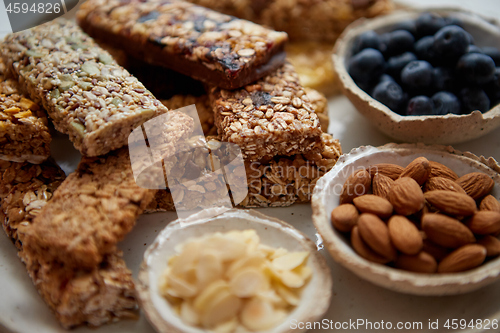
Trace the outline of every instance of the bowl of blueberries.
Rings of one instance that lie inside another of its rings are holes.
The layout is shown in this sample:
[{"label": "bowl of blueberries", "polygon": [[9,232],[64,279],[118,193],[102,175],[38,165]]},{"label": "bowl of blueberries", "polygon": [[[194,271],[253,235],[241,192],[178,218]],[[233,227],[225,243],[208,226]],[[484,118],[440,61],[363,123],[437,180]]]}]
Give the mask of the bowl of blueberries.
[{"label": "bowl of blueberries", "polygon": [[333,59],[335,70],[340,79],[342,90],[358,110],[383,132],[398,141],[434,144],[452,144],[472,140],[488,133],[500,126],[500,49],[500,27],[493,22],[475,14],[457,9],[433,9],[429,11],[402,11],[373,19],[360,19],[346,29],[335,45]]}]

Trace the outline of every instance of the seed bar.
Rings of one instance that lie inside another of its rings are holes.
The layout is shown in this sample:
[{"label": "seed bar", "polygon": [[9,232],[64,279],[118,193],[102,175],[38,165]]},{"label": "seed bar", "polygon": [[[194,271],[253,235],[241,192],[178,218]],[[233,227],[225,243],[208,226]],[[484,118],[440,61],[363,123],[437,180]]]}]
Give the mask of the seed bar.
[{"label": "seed bar", "polygon": [[10,161],[21,162],[40,163],[47,159],[50,154],[50,148],[51,136],[48,128],[46,115],[39,105],[24,97],[19,90],[18,83],[7,77],[6,69],[4,63],[0,60],[0,159]]},{"label": "seed bar", "polygon": [[55,314],[58,320],[65,329],[80,325],[87,324],[93,326],[114,322],[119,319],[137,318],[137,305],[134,285],[131,272],[127,269],[119,251],[106,256],[98,266],[90,270],[74,269],[68,269],[55,262],[45,260],[44,256],[33,255],[24,250],[25,231],[32,227],[33,220],[40,212],[41,208],[50,201],[55,190],[65,178],[63,171],[50,159],[38,165],[0,161],[0,173],[2,177],[0,181],[0,218],[5,232],[19,250],[18,255],[25,264],[28,272],[41,296]]},{"label": "seed bar", "polygon": [[[243,208],[258,207],[280,207],[289,206],[295,203],[304,203],[310,201],[317,180],[333,167],[342,153],[339,141],[334,139],[328,134],[323,134],[321,138],[324,144],[324,150],[320,153],[300,154],[292,156],[277,156],[267,162],[256,162],[244,161],[249,194],[238,206]],[[154,199],[146,208],[146,212],[167,211],[175,211],[175,206],[169,189],[158,191]],[[207,138],[209,147],[214,151],[219,141],[214,137]],[[237,170],[228,177],[241,177]],[[239,183],[233,180],[232,184]],[[205,190],[209,187],[205,185]]]},{"label": "seed bar", "polygon": [[174,0],[132,0],[128,1],[112,0],[89,0],[83,4],[77,14],[77,20],[84,30],[92,36],[125,50],[131,55],[150,63],[167,67],[198,80],[227,89],[237,89],[261,78],[283,64],[285,57],[284,47],[287,40],[286,33],[273,31],[248,21],[242,20],[182,1]]},{"label": "seed bar", "polygon": [[8,35],[1,45],[0,52],[7,67],[21,83],[21,87],[33,100],[42,104],[51,118],[57,130],[68,135],[75,146],[84,156],[98,156],[126,145],[129,134],[135,128],[151,118],[168,111],[140,82],[127,71],[117,64],[113,58],[84,33],[72,22],[65,20],[56,20],[32,29]]},{"label": "seed bar", "polygon": [[222,141],[235,143],[240,146],[244,158],[251,161],[268,160],[275,156],[290,156],[305,153],[320,153],[324,147],[321,138],[322,132],[319,119],[305,91],[301,85],[292,65],[287,63],[271,74],[256,82],[241,89],[232,91],[211,87],[208,93],[215,116],[215,123]]}]

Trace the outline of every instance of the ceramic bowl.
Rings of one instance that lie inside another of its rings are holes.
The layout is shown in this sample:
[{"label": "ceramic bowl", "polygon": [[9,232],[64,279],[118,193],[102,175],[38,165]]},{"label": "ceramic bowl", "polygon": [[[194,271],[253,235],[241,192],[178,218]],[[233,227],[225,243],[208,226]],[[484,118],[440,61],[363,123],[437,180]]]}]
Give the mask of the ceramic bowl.
[{"label": "ceramic bowl", "polygon": [[318,181],[312,198],[313,220],[315,226],[322,237],[327,248],[334,259],[360,277],[380,286],[399,292],[421,295],[447,295],[464,293],[478,289],[499,279],[500,275],[500,257],[487,262],[475,269],[465,272],[449,274],[423,274],[410,272],[371,262],[359,256],[350,245],[350,240],[343,234],[332,228],[330,215],[332,210],[339,205],[339,196],[343,185],[349,175],[355,170],[379,163],[392,163],[405,166],[414,159],[421,156],[448,166],[460,176],[470,172],[482,172],[492,177],[495,183],[492,193],[496,198],[500,198],[500,167],[493,158],[487,159],[468,153],[461,153],[450,147],[438,146],[428,146],[421,144],[389,144],[381,147],[364,146],[352,150],[349,154],[341,156],[335,167]]},{"label": "ceramic bowl", "polygon": [[[381,33],[387,32],[399,22],[417,18],[423,11],[400,12],[372,19],[360,19],[349,26],[336,43],[333,56],[334,68],[340,80],[343,94],[351,101],[359,112],[366,117],[385,134],[399,141],[406,142],[421,142],[431,144],[453,144],[468,141],[484,135],[500,126],[500,104],[485,113],[475,111],[466,115],[422,116],[402,116],[392,111],[388,107],[374,99],[369,94],[358,87],[347,72],[346,66],[352,55],[352,47],[355,40],[361,33],[371,30]],[[433,9],[426,11],[436,12],[441,15],[456,17],[462,20],[465,29],[473,35],[476,46],[500,46],[500,28],[496,25],[487,21],[478,15],[454,9]]]},{"label": "ceramic bowl", "polygon": [[201,333],[207,331],[185,324],[175,312],[168,302],[158,292],[158,281],[166,266],[168,258],[175,254],[175,246],[193,237],[199,237],[207,233],[222,232],[236,230],[255,229],[262,243],[273,247],[283,247],[290,251],[308,251],[310,254],[307,265],[313,270],[313,276],[303,291],[300,304],[292,311],[284,322],[273,329],[260,333],[302,332],[306,330],[291,329],[291,321],[303,322],[321,319],[329,307],[332,287],[332,280],[329,269],[323,256],[318,252],[315,244],[302,233],[287,223],[251,210],[231,210],[215,217],[217,209],[208,209],[183,221],[176,220],[168,225],[159,235],[145,253],[143,262],[140,269],[137,286],[140,301],[148,319],[158,332],[182,333]]}]

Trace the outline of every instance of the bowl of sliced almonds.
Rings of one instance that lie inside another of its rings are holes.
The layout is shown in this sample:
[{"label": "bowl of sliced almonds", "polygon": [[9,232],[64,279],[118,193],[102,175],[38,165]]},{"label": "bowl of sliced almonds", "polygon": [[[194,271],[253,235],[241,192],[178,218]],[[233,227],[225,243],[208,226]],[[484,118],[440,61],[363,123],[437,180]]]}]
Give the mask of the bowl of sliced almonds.
[{"label": "bowl of sliced almonds", "polygon": [[381,147],[364,146],[355,149],[340,158],[335,167],[318,181],[312,200],[313,221],[331,255],[339,263],[366,280],[395,291],[420,295],[448,295],[469,292],[498,280],[500,276],[500,191],[500,167],[493,158],[478,157],[470,153],[462,153],[450,147],[415,144],[389,144]]},{"label": "bowl of sliced almonds", "polygon": [[210,331],[219,332],[291,332],[291,321],[304,322],[320,319],[326,312],[330,304],[332,281],[329,269],[323,257],[317,250],[315,244],[299,231],[284,222],[250,210],[231,210],[218,215],[218,208],[205,210],[185,220],[178,220],[169,224],[146,251],[139,274],[137,290],[144,310],[148,319],[158,332],[190,332],[194,333]]}]

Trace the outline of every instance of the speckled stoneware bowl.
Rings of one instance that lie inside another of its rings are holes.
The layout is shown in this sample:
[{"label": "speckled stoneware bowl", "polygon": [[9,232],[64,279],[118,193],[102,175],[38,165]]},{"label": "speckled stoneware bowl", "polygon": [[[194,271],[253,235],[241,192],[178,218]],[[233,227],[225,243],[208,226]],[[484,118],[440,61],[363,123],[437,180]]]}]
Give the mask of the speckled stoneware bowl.
[{"label": "speckled stoneware bowl", "polygon": [[266,333],[305,332],[297,328],[292,331],[290,323],[292,319],[298,322],[314,321],[322,318],[330,305],[332,282],[330,271],[323,256],[318,252],[315,244],[302,233],[287,223],[251,210],[231,210],[212,218],[218,212],[217,208],[206,210],[189,218],[185,224],[177,220],[169,224],[159,235],[146,252],[139,273],[137,288],[142,307],[148,319],[158,332],[179,333],[200,333],[208,331],[185,324],[175,312],[166,300],[159,294],[158,283],[161,275],[166,267],[168,258],[175,254],[174,247],[190,238],[201,236],[208,233],[250,229],[255,229],[263,244],[278,248],[283,247],[290,251],[309,251],[310,255],[307,264],[313,271],[312,277],[303,291],[300,304],[292,311],[283,323],[271,330],[260,332]]},{"label": "speckled stoneware bowl", "polygon": [[[362,33],[369,30],[374,30],[379,33],[389,32],[395,24],[403,21],[417,18],[425,10],[408,12],[397,12],[393,14],[372,19],[360,19],[349,26],[336,43],[333,56],[334,68],[339,78],[343,94],[348,97],[360,113],[366,117],[385,134],[397,140],[405,142],[421,142],[431,144],[452,144],[472,140],[488,133],[500,126],[500,105],[496,106],[484,114],[478,111],[465,115],[425,116],[402,116],[392,111],[386,106],[374,99],[366,92],[359,88],[348,74],[346,66],[352,55],[352,46],[355,39]],[[473,35],[476,46],[500,46],[500,28],[477,15],[454,9],[433,9],[428,11],[436,12],[444,16],[452,16],[461,19],[465,29]]]},{"label": "speckled stoneware bowl", "polygon": [[313,222],[334,260],[341,264],[360,277],[380,286],[399,292],[421,295],[448,295],[464,293],[478,289],[499,279],[500,275],[500,257],[490,261],[470,271],[450,274],[420,274],[393,268],[368,261],[358,255],[350,245],[350,240],[343,234],[332,228],[330,215],[332,210],[338,206],[340,191],[348,176],[355,170],[379,163],[392,163],[405,166],[414,159],[421,156],[448,166],[460,176],[470,172],[482,172],[492,177],[495,183],[492,193],[496,198],[500,198],[500,167],[493,158],[478,157],[470,153],[461,153],[450,147],[438,146],[428,146],[421,144],[389,144],[381,147],[364,146],[352,150],[349,154],[341,156],[335,167],[318,181],[312,198]]}]

